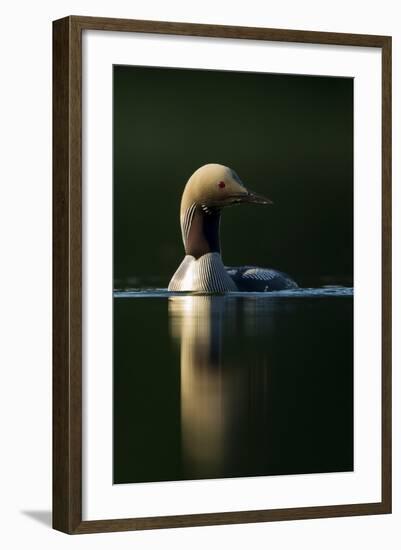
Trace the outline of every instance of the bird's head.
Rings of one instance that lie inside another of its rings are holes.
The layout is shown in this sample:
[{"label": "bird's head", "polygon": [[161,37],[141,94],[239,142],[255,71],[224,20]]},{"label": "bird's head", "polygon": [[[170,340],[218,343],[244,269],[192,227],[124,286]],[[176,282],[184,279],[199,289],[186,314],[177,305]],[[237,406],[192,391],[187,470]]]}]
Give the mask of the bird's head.
[{"label": "bird's head", "polygon": [[194,203],[207,208],[212,208],[220,209],[225,207],[243,203],[262,204],[272,204],[272,201],[247,189],[238,176],[231,168],[218,164],[206,164],[195,171],[188,181],[184,190],[182,201],[182,210],[187,208]]}]

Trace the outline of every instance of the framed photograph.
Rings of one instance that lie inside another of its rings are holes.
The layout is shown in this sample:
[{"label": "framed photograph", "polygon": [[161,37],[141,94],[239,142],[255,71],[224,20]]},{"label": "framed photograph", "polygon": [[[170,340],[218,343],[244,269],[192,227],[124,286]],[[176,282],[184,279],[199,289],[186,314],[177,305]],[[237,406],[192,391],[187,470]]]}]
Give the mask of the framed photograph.
[{"label": "framed photograph", "polygon": [[53,404],[53,527],[69,534],[391,513],[391,37],[71,16],[53,22],[54,339]]}]

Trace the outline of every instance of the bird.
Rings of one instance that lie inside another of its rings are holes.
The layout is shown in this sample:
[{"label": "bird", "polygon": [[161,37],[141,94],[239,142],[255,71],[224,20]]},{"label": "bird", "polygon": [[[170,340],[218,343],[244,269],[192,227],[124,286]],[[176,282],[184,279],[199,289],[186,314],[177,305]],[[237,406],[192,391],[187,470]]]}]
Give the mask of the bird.
[{"label": "bird", "polygon": [[182,196],[180,210],[180,223],[185,256],[169,283],[167,291],[216,293],[237,292],[265,292],[298,288],[297,283],[288,275],[278,270],[250,265],[236,267],[224,265],[221,254],[220,239],[220,219],[223,208],[239,204],[253,204],[268,205],[273,204],[271,200],[247,189],[235,171],[229,167],[214,162],[202,166],[195,171],[186,183]]}]

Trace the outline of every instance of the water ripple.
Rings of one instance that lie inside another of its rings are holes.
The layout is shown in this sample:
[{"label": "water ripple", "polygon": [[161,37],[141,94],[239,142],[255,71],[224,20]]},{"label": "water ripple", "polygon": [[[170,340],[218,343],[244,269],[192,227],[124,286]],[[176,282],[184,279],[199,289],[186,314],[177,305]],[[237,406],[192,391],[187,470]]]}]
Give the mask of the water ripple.
[{"label": "water ripple", "polygon": [[[262,298],[266,299],[275,298],[291,298],[336,297],[352,297],[354,293],[353,287],[348,287],[331,285],[314,288],[300,288],[288,290],[265,292],[230,292],[223,295],[229,298],[239,297],[243,298],[248,297]],[[196,296],[208,294],[199,292],[169,292],[166,288],[140,289],[131,288],[133,289],[115,289],[113,293],[114,297],[119,298],[168,298],[174,296]]]}]

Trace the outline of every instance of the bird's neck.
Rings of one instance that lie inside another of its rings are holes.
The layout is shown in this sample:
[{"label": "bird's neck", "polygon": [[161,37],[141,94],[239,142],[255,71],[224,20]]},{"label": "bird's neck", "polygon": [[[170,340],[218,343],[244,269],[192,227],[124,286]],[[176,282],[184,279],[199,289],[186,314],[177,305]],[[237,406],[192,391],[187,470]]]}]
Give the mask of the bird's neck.
[{"label": "bird's neck", "polygon": [[196,259],[208,253],[215,252],[220,253],[220,234],[219,230],[220,224],[220,209],[214,208],[209,208],[197,203],[193,203],[184,211],[181,217],[181,226],[186,255],[193,255]]}]

